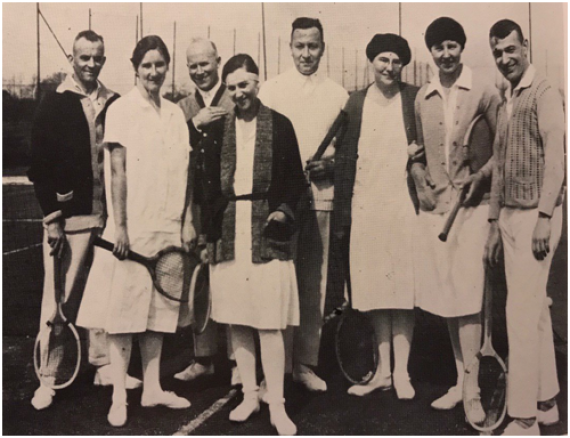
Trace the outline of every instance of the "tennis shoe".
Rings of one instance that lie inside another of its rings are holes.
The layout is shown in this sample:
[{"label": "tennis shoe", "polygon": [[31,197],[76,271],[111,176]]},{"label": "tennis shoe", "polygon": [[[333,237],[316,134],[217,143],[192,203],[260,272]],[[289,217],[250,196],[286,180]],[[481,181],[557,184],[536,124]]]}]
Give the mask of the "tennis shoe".
[{"label": "tennis shoe", "polygon": [[54,390],[43,385],[40,386],[35,392],[33,397],[31,401],[32,406],[37,410],[42,410],[48,408],[52,404],[55,394]]},{"label": "tennis shoe", "polygon": [[481,424],[486,420],[487,416],[483,408],[481,402],[481,398],[479,394],[466,402],[469,407],[469,411],[470,413],[468,418],[475,424]]},{"label": "tennis shoe", "polygon": [[502,434],[504,436],[540,436],[540,430],[538,425],[538,421],[535,421],[532,426],[528,427],[524,427],[521,423],[516,420],[514,420],[507,426]]},{"label": "tennis shoe", "polygon": [[460,386],[455,386],[450,388],[446,394],[432,402],[431,405],[432,408],[438,410],[451,410],[461,402],[462,402],[462,390]]},{"label": "tennis shoe", "polygon": [[168,391],[164,391],[160,393],[154,393],[149,396],[143,393],[141,400],[141,406],[146,407],[164,406],[173,409],[182,409],[189,408],[192,404],[186,399],[178,396],[173,392]]},{"label": "tennis shoe", "polygon": [[292,376],[294,382],[302,384],[305,388],[312,392],[323,392],[327,391],[327,386],[326,382],[316,375],[310,368],[304,366],[299,370],[294,371]]},{"label": "tennis shoe", "polygon": [[110,425],[114,427],[121,427],[125,425],[127,420],[127,402],[113,402],[109,411],[107,418]]},{"label": "tennis shoe", "polygon": [[415,396],[415,390],[410,381],[409,376],[405,376],[399,377],[394,375],[393,383],[397,397],[401,400],[412,400]]},{"label": "tennis shoe", "polygon": [[277,431],[280,436],[292,436],[297,434],[297,427],[288,416],[285,410],[284,405],[284,399],[277,402],[273,402],[269,405],[270,415],[270,420],[271,424],[275,427]]},{"label": "tennis shoe", "polygon": [[187,368],[180,372],[174,375],[174,379],[185,381],[190,381],[194,380],[199,377],[204,376],[213,375],[215,370],[213,363],[205,366],[197,362],[192,362]]},{"label": "tennis shoe", "polygon": [[238,366],[233,366],[231,372],[231,386],[237,386],[242,385],[242,383],[241,376],[237,367]]},{"label": "tennis shoe", "polygon": [[258,390],[257,390],[244,393],[244,398],[242,402],[234,409],[230,413],[229,417],[230,421],[237,422],[243,422],[247,421],[252,414],[259,412],[260,408],[260,402],[258,396]]},{"label": "tennis shoe", "polygon": [[382,377],[378,374],[369,382],[365,384],[357,384],[350,387],[347,391],[349,395],[361,396],[360,397],[367,395],[376,390],[386,391],[392,389],[392,377],[388,376]]},{"label": "tennis shoe", "polygon": [[553,407],[545,411],[538,409],[537,420],[541,425],[548,426],[554,425],[560,421],[559,416],[559,411],[558,406],[556,403]]}]

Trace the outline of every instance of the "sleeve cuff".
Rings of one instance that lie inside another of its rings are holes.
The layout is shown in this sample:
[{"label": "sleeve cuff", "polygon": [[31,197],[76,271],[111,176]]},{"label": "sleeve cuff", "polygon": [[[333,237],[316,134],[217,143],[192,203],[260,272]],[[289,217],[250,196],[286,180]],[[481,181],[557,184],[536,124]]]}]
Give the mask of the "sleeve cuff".
[{"label": "sleeve cuff", "polygon": [[43,227],[45,228],[52,223],[58,221],[63,215],[61,210],[58,210],[51,213],[43,218],[42,223]]}]

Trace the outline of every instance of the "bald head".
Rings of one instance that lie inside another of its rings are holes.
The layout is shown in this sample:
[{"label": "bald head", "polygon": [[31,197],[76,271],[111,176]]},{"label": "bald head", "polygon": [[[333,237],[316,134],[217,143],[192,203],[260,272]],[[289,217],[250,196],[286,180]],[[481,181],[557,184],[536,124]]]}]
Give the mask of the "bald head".
[{"label": "bald head", "polygon": [[209,91],[219,82],[219,75],[218,71],[221,60],[218,54],[215,44],[209,40],[202,38],[195,38],[191,40],[186,52],[187,58],[187,65],[189,70],[190,78],[198,88],[204,91]]}]

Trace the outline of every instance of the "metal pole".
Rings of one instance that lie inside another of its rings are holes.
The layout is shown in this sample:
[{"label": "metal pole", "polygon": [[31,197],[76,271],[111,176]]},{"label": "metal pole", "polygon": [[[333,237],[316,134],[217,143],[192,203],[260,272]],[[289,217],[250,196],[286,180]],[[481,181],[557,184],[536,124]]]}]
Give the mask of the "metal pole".
[{"label": "metal pole", "polygon": [[91,18],[92,14],[91,13],[91,8],[89,8],[89,30],[91,30]]},{"label": "metal pole", "polygon": [[233,32],[233,55],[237,54],[236,53],[236,30],[234,27]]},{"label": "metal pole", "polygon": [[208,24],[207,33],[207,38],[210,39],[210,27]]},{"label": "metal pole", "polygon": [[528,5],[529,13],[529,41],[530,39],[529,46],[529,55],[530,63],[532,63],[533,59],[532,40],[532,28],[531,9],[531,3],[530,1]]},{"label": "metal pole", "polygon": [[355,52],[355,90],[359,89],[358,88],[358,49],[356,49]]},{"label": "metal pole", "polygon": [[413,65],[414,77],[414,85],[417,85],[417,68],[416,53],[416,49],[414,49],[414,61]]},{"label": "metal pole", "polygon": [[172,78],[172,96],[174,99],[175,93],[175,82],[176,62],[176,21],[174,21],[173,30],[173,57]]},{"label": "metal pole", "polygon": [[258,38],[257,55],[257,63],[259,67],[261,60],[261,33],[258,32]]},{"label": "metal pole", "polygon": [[402,4],[403,3],[399,2],[399,32],[398,30],[400,37],[402,34]]},{"label": "metal pole", "polygon": [[265,20],[265,16],[264,3],[261,4],[262,10],[262,23],[263,43],[263,47],[264,69],[264,80],[267,80],[267,60],[266,41]]},{"label": "metal pole", "polygon": [[37,45],[37,67],[36,90],[36,96],[39,101],[41,95],[40,72],[40,31],[39,20],[40,16],[39,3],[36,3],[36,23]]},{"label": "metal pole", "polygon": [[341,82],[344,89],[345,83],[344,79],[345,77],[345,61],[344,57],[345,51],[344,47],[342,47],[342,75]]},{"label": "metal pole", "polygon": [[142,39],[144,35],[143,26],[143,4],[144,3],[140,2],[140,38]]},{"label": "metal pole", "polygon": [[280,74],[280,66],[281,48],[281,41],[279,36],[278,39],[278,46],[277,55],[278,59],[277,60],[277,73]]},{"label": "metal pole", "polygon": [[[136,15],[136,20],[135,43],[135,47],[138,42],[139,40],[139,17],[140,16]],[[136,87],[137,83],[137,76],[135,71],[134,76],[134,84]]]}]

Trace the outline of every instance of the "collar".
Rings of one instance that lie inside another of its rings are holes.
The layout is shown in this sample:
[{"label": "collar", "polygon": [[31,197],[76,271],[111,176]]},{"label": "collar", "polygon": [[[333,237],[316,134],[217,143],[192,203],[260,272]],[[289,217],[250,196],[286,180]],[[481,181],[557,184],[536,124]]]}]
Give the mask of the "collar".
[{"label": "collar", "polygon": [[[468,90],[471,90],[473,81],[472,76],[472,71],[470,68],[463,64],[462,71],[455,83],[454,86]],[[430,79],[428,85],[426,89],[425,97],[426,99],[432,94],[436,92],[443,96],[443,88],[438,74],[434,74]]]},{"label": "collar", "polygon": [[195,88],[197,93],[200,93],[203,98],[208,98],[211,96],[215,96],[222,84],[221,80],[218,80],[217,84],[211,89],[207,91],[202,90],[197,87]]},{"label": "collar", "polygon": [[[151,103],[146,99],[142,95],[139,89],[135,86],[127,95],[131,99],[137,103],[141,108],[155,111],[155,110]],[[161,115],[173,114],[173,108],[169,104],[170,102],[165,99],[160,95],[160,111]]]},{"label": "collar", "polygon": [[[89,97],[83,90],[75,79],[73,75],[67,74],[63,82],[57,87],[56,92],[59,93],[63,93],[67,91],[77,94],[83,97]],[[110,97],[113,93],[109,90],[97,79],[97,88],[95,91],[97,98],[101,97],[106,98]]]},{"label": "collar", "polygon": [[294,66],[290,71],[291,79],[297,84],[301,86],[312,83],[313,84],[318,84],[324,80],[324,75],[320,74],[318,69],[314,74],[308,75],[304,75],[299,72]]},{"label": "collar", "polygon": [[507,96],[512,96],[513,92],[521,90],[525,88],[529,88],[534,80],[536,72],[535,67],[531,64],[529,64],[528,68],[527,68],[517,86],[512,90],[512,86],[510,82],[507,83],[507,88],[506,90]]}]

